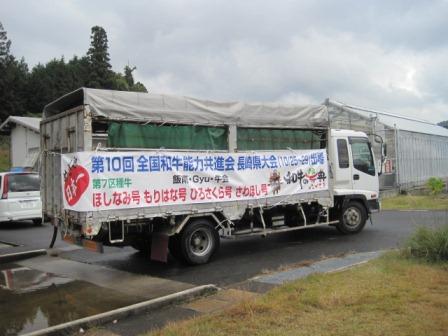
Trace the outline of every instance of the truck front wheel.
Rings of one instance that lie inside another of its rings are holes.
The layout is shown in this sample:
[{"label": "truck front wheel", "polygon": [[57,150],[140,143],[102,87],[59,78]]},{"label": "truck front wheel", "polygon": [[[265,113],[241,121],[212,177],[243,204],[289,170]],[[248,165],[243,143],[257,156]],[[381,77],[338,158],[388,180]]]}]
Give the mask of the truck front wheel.
[{"label": "truck front wheel", "polygon": [[179,251],[183,259],[189,264],[194,265],[207,263],[211,256],[216,252],[219,247],[219,234],[210,221],[206,219],[199,219],[191,222],[184,228],[176,240],[178,245]]},{"label": "truck front wheel", "polygon": [[351,234],[360,232],[364,228],[367,218],[367,214],[366,210],[364,206],[358,202],[354,201],[350,201],[342,210],[340,217],[339,222],[336,227],[341,233],[346,234]]}]

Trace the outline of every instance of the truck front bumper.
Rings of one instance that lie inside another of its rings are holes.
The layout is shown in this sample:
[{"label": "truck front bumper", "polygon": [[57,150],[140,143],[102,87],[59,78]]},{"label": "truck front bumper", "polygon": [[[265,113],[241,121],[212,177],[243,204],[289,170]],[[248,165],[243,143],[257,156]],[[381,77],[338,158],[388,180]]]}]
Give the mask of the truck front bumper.
[{"label": "truck front bumper", "polygon": [[371,213],[378,212],[380,211],[380,203],[379,199],[370,199],[372,200],[367,200],[368,211]]}]

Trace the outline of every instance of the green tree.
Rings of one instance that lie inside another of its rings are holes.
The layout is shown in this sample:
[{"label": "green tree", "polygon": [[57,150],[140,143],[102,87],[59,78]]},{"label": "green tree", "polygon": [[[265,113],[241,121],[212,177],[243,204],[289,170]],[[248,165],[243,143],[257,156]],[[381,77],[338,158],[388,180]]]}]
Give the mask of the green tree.
[{"label": "green tree", "polygon": [[131,67],[127,65],[124,69],[124,77],[128,85],[129,89],[128,88],[129,91],[140,92],[148,92],[146,88],[143,84],[139,82],[135,83],[134,80],[132,72],[136,70],[136,66]]},{"label": "green tree", "polygon": [[53,59],[44,65],[38,64],[33,68],[29,77],[27,88],[28,94],[28,111],[32,113],[40,113],[45,105],[65,94],[87,85],[89,77],[89,62],[87,57],[79,58],[75,55],[69,62],[65,62],[64,58],[58,59]]},{"label": "green tree", "polygon": [[137,92],[142,92],[147,93],[148,91],[144,84],[140,82],[138,82],[133,86],[132,91]]},{"label": "green tree", "polygon": [[5,31],[3,26],[1,22],[0,23],[0,62],[4,60],[9,54],[9,53],[11,42],[7,37],[7,32]]},{"label": "green tree", "polygon": [[67,62],[63,58],[51,60],[45,64],[37,64],[30,72],[24,59],[18,60],[10,53],[11,41],[7,38],[7,33],[0,22],[0,121],[4,120],[10,115],[40,115],[44,106],[65,94],[81,87],[88,87],[129,91],[147,92],[146,87],[141,83],[134,80],[133,73],[137,67],[126,66],[123,74],[113,71],[110,62],[107,35],[104,29],[98,26],[92,27],[91,42],[87,55],[81,57],[75,56]]},{"label": "green tree", "polygon": [[67,64],[70,73],[72,90],[74,90],[78,88],[87,86],[89,80],[90,72],[89,74],[90,66],[89,60],[87,56],[80,57],[74,56]]},{"label": "green tree", "polygon": [[91,44],[87,54],[89,62],[90,72],[89,79],[87,85],[89,87],[95,88],[112,89],[113,83],[113,75],[108,49],[108,41],[106,31],[101,26],[94,26],[91,30]]},{"label": "green tree", "polygon": [[136,68],[136,67],[125,66],[124,70],[124,74],[118,73],[113,72],[112,80],[113,80],[111,89],[115,90],[126,91],[143,92],[147,92],[146,88],[143,84],[139,82],[135,83],[132,73]]},{"label": "green tree", "polygon": [[16,60],[14,56],[10,54],[11,41],[7,37],[7,33],[4,29],[2,24],[0,22],[0,120],[3,121],[10,115],[24,115],[26,112],[26,97],[25,90],[28,73],[28,68],[23,57],[20,61]]},{"label": "green tree", "polygon": [[134,85],[134,79],[132,73],[136,68],[135,66],[131,68],[129,65],[126,65],[124,69],[124,77],[126,81],[127,82],[129,87],[132,88]]},{"label": "green tree", "polygon": [[125,91],[129,91],[130,89],[125,77],[120,73],[115,73],[114,71],[112,78],[113,82],[112,85],[112,89],[114,90]]},{"label": "green tree", "polygon": [[9,55],[4,62],[1,62],[0,69],[0,120],[3,121],[10,115],[16,115],[21,116],[26,114],[26,99],[27,99],[25,91],[28,74],[28,68],[23,58],[19,61]]},{"label": "green tree", "polygon": [[69,91],[69,84],[67,83],[69,76],[65,62],[63,58],[59,59],[54,59],[45,64],[37,64],[32,70],[29,77],[27,91],[29,92],[28,99],[28,110],[31,112],[41,112],[44,106],[55,99]]}]

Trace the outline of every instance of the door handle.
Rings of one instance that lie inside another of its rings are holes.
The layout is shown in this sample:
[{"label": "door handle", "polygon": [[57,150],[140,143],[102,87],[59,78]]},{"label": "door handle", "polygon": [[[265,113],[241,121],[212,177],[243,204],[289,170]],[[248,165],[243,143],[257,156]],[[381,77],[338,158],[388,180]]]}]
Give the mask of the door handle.
[{"label": "door handle", "polygon": [[353,177],[354,180],[359,180],[360,176],[358,174],[354,174]]}]

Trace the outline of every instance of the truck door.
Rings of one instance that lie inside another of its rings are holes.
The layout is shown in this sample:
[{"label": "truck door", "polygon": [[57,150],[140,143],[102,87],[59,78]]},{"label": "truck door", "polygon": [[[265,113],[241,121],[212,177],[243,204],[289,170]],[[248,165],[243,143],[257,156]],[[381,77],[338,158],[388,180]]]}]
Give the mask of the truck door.
[{"label": "truck door", "polygon": [[349,157],[349,145],[346,137],[333,137],[332,140],[332,164],[332,168],[334,175],[334,188],[341,190],[351,190],[353,186],[352,175],[352,171]]},{"label": "truck door", "polygon": [[350,147],[352,159],[352,170],[353,190],[378,192],[379,188],[377,172],[375,167],[373,154],[372,152],[370,143],[367,138],[359,137],[349,137]]}]

